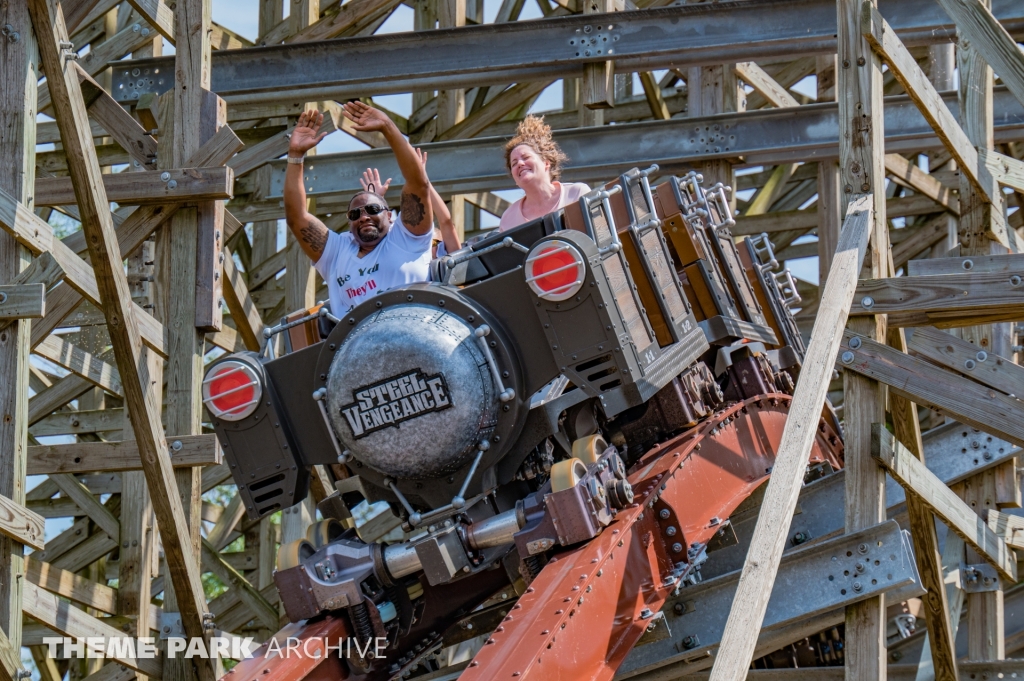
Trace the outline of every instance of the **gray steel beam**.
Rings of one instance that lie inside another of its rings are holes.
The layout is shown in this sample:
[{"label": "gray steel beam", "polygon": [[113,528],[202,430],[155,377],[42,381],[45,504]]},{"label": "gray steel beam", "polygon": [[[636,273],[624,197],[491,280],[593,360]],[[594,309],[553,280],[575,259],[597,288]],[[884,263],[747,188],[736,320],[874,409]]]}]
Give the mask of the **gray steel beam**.
[{"label": "gray steel beam", "polygon": [[[1022,450],[1008,442],[954,422],[930,430],[923,434],[926,463],[929,469],[947,485],[956,483],[1021,454]],[[844,472],[840,471],[805,486],[801,491],[796,512],[789,530],[790,550],[801,543],[818,541],[844,531]],[[739,542],[711,553],[703,572],[706,579],[741,569],[756,522],[758,509],[752,503],[750,508],[734,515],[730,520]],[[905,490],[887,475],[886,482],[886,496],[889,518],[904,514]]]},{"label": "gray steel beam", "polygon": [[[579,128],[555,131],[555,138],[570,159],[562,175],[570,181],[606,181],[630,167],[658,163],[664,172],[678,172],[707,159],[741,157],[748,163],[775,164],[838,156],[838,134],[837,105],[829,103],[808,105],[790,109],[770,109],[698,118],[643,122],[597,128]],[[441,193],[496,190],[514,187],[503,160],[503,138],[476,138],[422,146],[430,155],[429,175],[433,184]],[[349,194],[360,189],[359,178],[365,167],[377,167],[383,177],[394,177],[394,189],[404,182],[393,156],[388,148],[338,154],[328,154],[308,159],[305,171],[307,195]],[[922,151],[942,146],[933,131],[907,96],[886,98],[885,106],[886,152]],[[1001,87],[995,95],[995,132],[997,143],[1024,139],[1024,107]],[[269,186],[260,187],[257,193],[268,199],[281,199],[285,166],[284,160],[273,162]],[[958,108],[956,93],[949,93],[944,99],[956,117]]]},{"label": "gray steel beam", "polygon": [[[448,89],[577,76],[586,62],[614,61],[619,72],[672,68],[832,53],[836,51],[836,9],[832,0],[750,0],[738,2],[677,6],[600,15],[574,16],[415,33],[396,34],[215,52],[212,58],[212,89],[230,103],[336,99],[392,93]],[[883,0],[880,11],[908,46],[951,41],[955,37],[953,22],[933,0]],[[112,91],[119,102],[134,102],[140,94],[170,90],[174,80],[173,57],[114,62]],[[1016,36],[1024,35],[1024,7],[1019,0],[993,0],[993,14]]]},{"label": "gray steel beam", "polygon": [[[866,530],[843,536],[785,555],[782,559],[765,615],[762,631],[780,628],[795,622],[827,613],[870,596],[898,590],[900,600],[923,594],[909,538],[894,521],[887,521]],[[683,587],[662,608],[669,631],[667,636],[647,643],[642,639],[627,658],[616,677],[624,678],[668,665],[706,656],[718,644],[731,608],[740,572],[736,572],[689,587]]]}]

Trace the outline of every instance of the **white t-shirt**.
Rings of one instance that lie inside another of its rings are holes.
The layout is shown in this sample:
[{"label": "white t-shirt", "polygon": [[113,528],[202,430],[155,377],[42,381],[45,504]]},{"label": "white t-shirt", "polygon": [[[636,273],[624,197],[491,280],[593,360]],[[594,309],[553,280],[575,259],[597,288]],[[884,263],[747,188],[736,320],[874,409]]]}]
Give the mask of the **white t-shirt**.
[{"label": "white t-shirt", "polygon": [[[557,210],[577,201],[592,189],[585,183],[565,183],[555,182],[560,188],[560,195],[558,203],[551,211]],[[523,215],[522,209],[523,197],[513,203],[502,215],[500,219],[499,231],[506,231],[530,221]]]},{"label": "white t-shirt", "polygon": [[358,258],[359,248],[356,240],[349,230],[343,233],[330,232],[323,253],[314,266],[327,283],[332,313],[336,316],[341,316],[358,304],[378,294],[405,284],[427,281],[431,257],[432,229],[421,236],[413,235],[404,225],[399,215],[392,225],[387,235],[372,251],[362,258]]}]

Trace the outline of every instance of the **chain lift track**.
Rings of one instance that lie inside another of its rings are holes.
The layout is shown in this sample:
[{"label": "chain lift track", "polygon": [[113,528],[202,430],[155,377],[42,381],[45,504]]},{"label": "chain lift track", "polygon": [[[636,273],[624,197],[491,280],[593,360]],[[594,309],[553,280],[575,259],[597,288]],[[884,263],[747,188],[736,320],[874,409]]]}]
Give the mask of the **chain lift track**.
[{"label": "chain lift track", "polygon": [[[609,680],[672,593],[699,580],[700,565],[708,558],[708,547],[729,534],[728,518],[771,474],[792,397],[770,393],[735,403],[697,427],[648,451],[633,467],[628,478],[635,492],[634,503],[620,513],[597,538],[579,547],[554,555],[495,629],[461,677],[467,681],[499,679]],[[271,674],[279,681],[300,681],[351,678],[336,653],[300,662],[268,654],[264,645],[253,658],[240,662],[229,675],[229,681],[255,679]],[[322,655],[324,637],[334,645],[351,635],[345,617],[329,617],[287,626],[277,638],[317,639],[304,654]],[[835,469],[842,468],[842,445],[823,419],[807,465],[828,464]],[[440,627],[424,639],[422,651],[385,678],[397,679],[440,643]],[[467,604],[462,610],[463,616],[476,606]]]}]

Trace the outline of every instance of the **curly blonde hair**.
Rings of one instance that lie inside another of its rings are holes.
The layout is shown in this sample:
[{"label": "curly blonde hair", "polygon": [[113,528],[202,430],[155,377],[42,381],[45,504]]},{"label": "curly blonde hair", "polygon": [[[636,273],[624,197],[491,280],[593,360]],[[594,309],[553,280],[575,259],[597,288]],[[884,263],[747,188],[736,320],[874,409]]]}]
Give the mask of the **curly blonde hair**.
[{"label": "curly blonde hair", "polygon": [[515,148],[522,145],[528,146],[543,159],[550,164],[550,173],[552,180],[556,180],[560,177],[561,165],[569,159],[553,139],[551,127],[544,123],[543,117],[529,115],[517,125],[515,136],[505,145],[504,154],[506,167],[511,173],[510,155]]}]

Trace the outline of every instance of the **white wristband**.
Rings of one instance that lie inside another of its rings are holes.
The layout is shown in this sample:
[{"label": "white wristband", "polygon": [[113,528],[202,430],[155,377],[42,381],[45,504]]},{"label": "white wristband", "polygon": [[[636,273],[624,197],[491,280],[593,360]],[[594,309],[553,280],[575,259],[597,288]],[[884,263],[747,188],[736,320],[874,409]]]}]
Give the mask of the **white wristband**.
[{"label": "white wristband", "polygon": [[289,155],[287,157],[287,161],[289,164],[300,165],[304,163],[305,155],[298,158],[294,158]]}]

